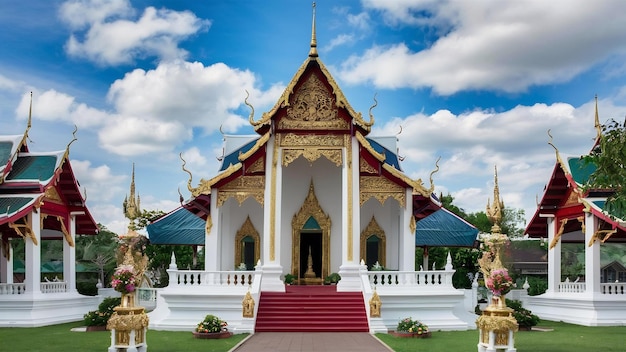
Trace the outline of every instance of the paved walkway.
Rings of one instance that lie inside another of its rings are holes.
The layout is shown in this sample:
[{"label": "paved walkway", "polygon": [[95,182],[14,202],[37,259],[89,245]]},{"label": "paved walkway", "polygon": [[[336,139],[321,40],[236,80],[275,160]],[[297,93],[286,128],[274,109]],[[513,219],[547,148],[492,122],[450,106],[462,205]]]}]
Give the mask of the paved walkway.
[{"label": "paved walkway", "polygon": [[274,332],[262,332],[253,334],[246,339],[242,343],[231,350],[231,352],[319,352],[333,351],[350,352],[389,352],[393,350],[369,333],[325,332],[316,333],[314,332],[298,332],[294,333]]}]

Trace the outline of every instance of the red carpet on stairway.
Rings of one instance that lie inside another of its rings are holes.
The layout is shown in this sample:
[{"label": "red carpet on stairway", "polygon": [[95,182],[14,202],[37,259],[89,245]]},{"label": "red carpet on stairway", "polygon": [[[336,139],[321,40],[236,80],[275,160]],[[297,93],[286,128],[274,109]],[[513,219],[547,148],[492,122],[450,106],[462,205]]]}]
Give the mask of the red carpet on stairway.
[{"label": "red carpet on stairway", "polygon": [[286,287],[286,292],[262,292],[260,297],[255,332],[368,332],[369,328],[362,292],[337,292],[336,287],[331,285],[321,286],[290,285]]}]

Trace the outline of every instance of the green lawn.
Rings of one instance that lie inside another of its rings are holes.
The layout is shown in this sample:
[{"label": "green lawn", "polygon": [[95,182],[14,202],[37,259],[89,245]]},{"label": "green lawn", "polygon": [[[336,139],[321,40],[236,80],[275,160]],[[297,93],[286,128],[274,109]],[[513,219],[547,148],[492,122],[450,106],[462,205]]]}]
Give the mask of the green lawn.
[{"label": "green lawn", "polygon": [[[515,346],[518,351],[547,352],[596,351],[626,351],[626,327],[586,327],[558,322],[542,321],[539,326],[553,329],[553,331],[520,331],[515,334]],[[385,334],[376,334],[377,337],[388,345],[396,352],[421,351],[435,352],[466,351],[477,351],[478,331],[473,329],[468,331],[444,332],[433,332],[432,337],[423,339],[415,338],[400,338]]]},{"label": "green lawn", "polygon": [[[515,334],[515,345],[518,351],[547,352],[593,351],[624,351],[626,342],[626,327],[586,327],[556,322],[542,321],[539,326],[554,329],[547,332],[532,331],[528,332],[522,331]],[[96,352],[106,351],[110,343],[110,332],[71,332],[71,328],[80,326],[81,322],[37,328],[0,328],[0,351],[61,352],[71,351]],[[478,340],[478,330],[447,332],[434,331],[431,338],[423,339],[398,338],[385,334],[375,335],[397,352],[420,351],[436,352],[441,351],[475,351]],[[171,352],[175,351],[196,352],[227,352],[248,335],[247,334],[235,335],[228,339],[214,340],[201,340],[193,338],[191,332],[148,331],[148,351],[153,352]]]}]

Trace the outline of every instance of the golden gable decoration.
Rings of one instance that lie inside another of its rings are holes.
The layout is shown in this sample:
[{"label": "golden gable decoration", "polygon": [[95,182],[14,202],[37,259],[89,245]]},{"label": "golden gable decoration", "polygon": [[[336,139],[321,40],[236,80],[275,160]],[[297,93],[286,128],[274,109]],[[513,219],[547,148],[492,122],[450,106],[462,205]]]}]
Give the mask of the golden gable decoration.
[{"label": "golden gable decoration", "polygon": [[287,109],[287,114],[280,121],[278,125],[280,129],[316,129],[321,130],[336,129],[349,129],[348,122],[339,117],[337,109],[335,105],[335,98],[317,76],[313,74],[309,76],[293,97],[291,104]]},{"label": "golden gable decoration", "polygon": [[240,205],[249,197],[253,197],[259,204],[263,205],[264,201],[265,180],[265,176],[242,176],[235,179],[219,189],[218,191],[217,206],[221,207],[225,201],[232,197],[236,199]]},{"label": "golden gable decoration", "polygon": [[363,205],[368,200],[373,197],[379,201],[383,205],[388,198],[396,199],[403,208],[406,203],[406,193],[404,187],[400,186],[384,177],[374,176],[361,176],[359,180],[360,184],[360,204]]}]

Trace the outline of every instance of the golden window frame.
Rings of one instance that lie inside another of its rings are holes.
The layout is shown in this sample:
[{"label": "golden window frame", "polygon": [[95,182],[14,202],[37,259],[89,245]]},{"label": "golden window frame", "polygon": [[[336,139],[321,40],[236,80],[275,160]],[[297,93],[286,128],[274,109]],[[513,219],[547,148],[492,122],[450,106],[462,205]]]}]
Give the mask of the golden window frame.
[{"label": "golden window frame", "polygon": [[379,240],[378,255],[379,260],[379,264],[384,267],[386,266],[386,236],[384,231],[377,222],[373,215],[369,223],[366,227],[361,233],[360,238],[360,251],[361,259],[367,261],[366,255],[367,247],[366,249],[367,239],[372,236],[376,236]]},{"label": "golden window frame", "polygon": [[242,242],[244,238],[250,236],[254,241],[254,265],[259,262],[260,256],[260,237],[259,233],[256,229],[248,216],[245,221],[237,232],[235,239],[235,269],[241,263],[243,262],[242,251],[243,247]]}]

